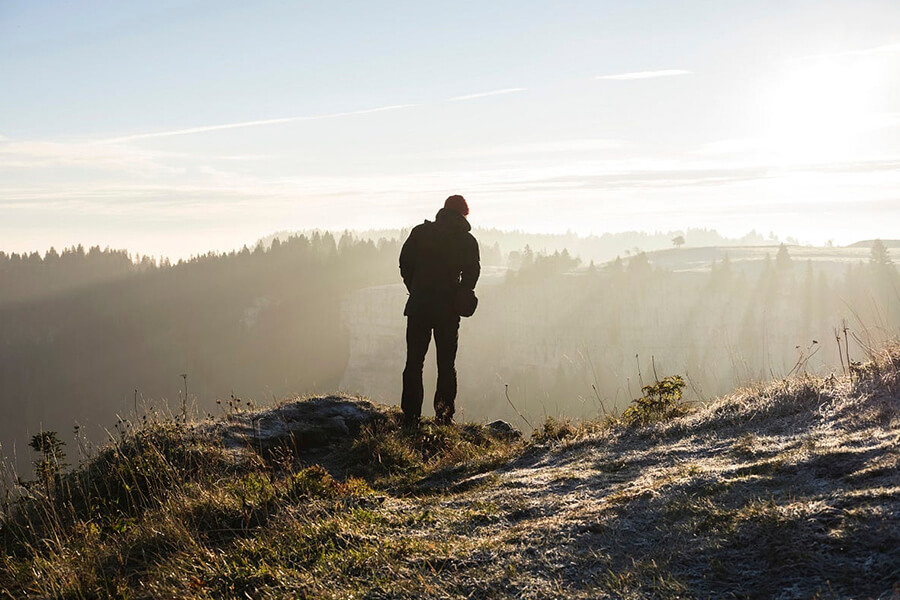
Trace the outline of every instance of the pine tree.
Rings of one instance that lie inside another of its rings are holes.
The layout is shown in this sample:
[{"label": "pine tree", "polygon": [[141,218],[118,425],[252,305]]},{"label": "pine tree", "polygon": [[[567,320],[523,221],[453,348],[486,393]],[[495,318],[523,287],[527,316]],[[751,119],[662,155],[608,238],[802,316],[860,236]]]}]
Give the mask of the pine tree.
[{"label": "pine tree", "polygon": [[889,254],[882,240],[876,239],[873,243],[870,253],[870,264],[886,267],[893,266],[893,263]]},{"label": "pine tree", "polygon": [[775,260],[777,269],[781,271],[789,269],[792,265],[792,261],[787,247],[783,242],[779,247]]}]

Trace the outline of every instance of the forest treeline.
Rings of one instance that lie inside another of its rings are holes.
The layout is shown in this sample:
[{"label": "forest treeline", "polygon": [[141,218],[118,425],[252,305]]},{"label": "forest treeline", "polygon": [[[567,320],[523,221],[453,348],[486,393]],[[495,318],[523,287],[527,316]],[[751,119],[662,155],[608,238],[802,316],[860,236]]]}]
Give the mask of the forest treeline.
[{"label": "forest treeline", "polygon": [[[345,382],[351,390],[394,404],[398,396],[404,344],[402,308],[406,296],[396,269],[401,240],[319,232],[289,237],[228,253],[213,253],[173,263],[111,250],[74,248],[24,255],[0,253],[0,405],[6,417],[0,425],[1,452],[27,457],[26,438],[40,430],[56,430],[69,440],[75,424],[96,441],[119,415],[127,418],[149,409],[179,412],[185,383],[195,414],[216,413],[233,400],[267,402],[293,393],[333,392]],[[592,415],[626,405],[655,374],[684,373],[689,383],[688,395],[696,400],[730,390],[734,385],[781,376],[793,369],[840,369],[848,357],[837,354],[836,331],[855,358],[861,356],[858,345],[896,334],[900,325],[900,297],[897,270],[884,246],[876,244],[867,259],[838,265],[796,260],[785,245],[762,260],[718,260],[702,271],[679,272],[654,266],[654,255],[638,251],[605,263],[592,263],[565,249],[542,253],[527,247],[500,253],[490,261],[511,267],[505,276],[479,284],[480,307],[476,317],[464,321],[459,359],[460,407],[468,418],[517,418],[504,394],[525,414]]]},{"label": "forest treeline", "polygon": [[[728,257],[710,263],[708,270],[676,272],[655,267],[646,253],[571,272],[574,259],[563,253],[546,256],[526,256],[520,269],[509,274],[504,285],[487,289],[481,323],[472,332],[474,353],[463,355],[463,372],[481,372],[468,393],[474,394],[491,384],[495,405],[507,386],[518,408],[533,415],[554,414],[591,417],[604,410],[619,411],[640,395],[642,386],[666,375],[681,374],[689,381],[688,397],[702,401],[754,382],[779,378],[793,373],[839,371],[865,356],[864,346],[878,346],[900,334],[900,274],[882,243],[875,243],[866,261],[848,261],[839,265],[792,258],[789,248],[783,244],[760,260],[732,262]],[[499,357],[486,371],[481,353],[492,343],[491,355]],[[488,399],[471,402],[477,417]]]},{"label": "forest treeline", "polygon": [[342,377],[348,354],[348,332],[341,326],[340,299],[348,291],[395,280],[399,242],[386,240],[379,243],[326,233],[288,238],[270,245],[221,254],[212,253],[176,263],[147,259],[131,260],[123,251],[75,248],[25,256],[0,254],[0,406],[5,417],[0,426],[3,454],[22,453],[27,436],[41,429],[70,434],[75,423],[91,426],[94,440],[101,435],[98,426],[111,427],[117,415],[130,416],[152,405],[161,411],[167,403],[178,412],[186,373],[189,401],[198,402],[198,412],[216,410],[215,399],[230,401],[232,397],[268,401],[292,392],[333,391]]},{"label": "forest treeline", "polygon": [[[729,238],[712,229],[690,228],[685,231],[679,230],[651,232],[635,231],[582,235],[573,232],[561,233],[540,233],[501,230],[493,228],[474,228],[472,234],[479,240],[483,265],[504,265],[508,253],[522,251],[526,246],[536,253],[547,255],[564,250],[586,262],[606,262],[618,256],[629,256],[673,247],[675,239],[694,247],[731,246],[759,246],[777,244],[779,240],[774,232],[764,235],[753,230],[740,237]],[[410,229],[374,229],[353,232],[357,238],[373,240],[386,239],[402,240],[407,237]],[[281,231],[261,239],[260,243],[267,247],[275,239],[286,239],[291,236],[310,235],[315,231],[301,232]],[[784,241],[790,244],[798,244],[796,239],[789,237]]]},{"label": "forest treeline", "polygon": [[[480,306],[475,318],[463,321],[458,362],[460,377],[459,405],[470,419],[506,418],[527,429],[520,412],[533,423],[545,415],[593,417],[605,411],[620,411],[641,394],[642,386],[667,375],[682,374],[688,383],[687,398],[704,401],[744,385],[804,372],[824,373],[849,369],[849,361],[863,358],[865,345],[876,347],[900,334],[900,276],[883,244],[878,243],[867,253],[827,252],[828,260],[797,259],[811,249],[781,245],[752,252],[760,258],[731,260],[728,248],[706,249],[706,255],[723,257],[710,260],[703,269],[662,269],[653,262],[673,264],[671,256],[688,250],[670,250],[663,261],[661,255],[641,252],[600,264],[585,264],[567,252],[539,253],[527,248],[506,255],[512,267],[499,284],[479,286]],[[402,318],[387,311],[402,300],[403,289],[395,289],[392,297],[377,289],[354,296],[350,326],[355,351],[345,384],[387,403],[400,392],[397,374],[403,365]],[[433,390],[434,366],[427,360],[426,395]]]}]

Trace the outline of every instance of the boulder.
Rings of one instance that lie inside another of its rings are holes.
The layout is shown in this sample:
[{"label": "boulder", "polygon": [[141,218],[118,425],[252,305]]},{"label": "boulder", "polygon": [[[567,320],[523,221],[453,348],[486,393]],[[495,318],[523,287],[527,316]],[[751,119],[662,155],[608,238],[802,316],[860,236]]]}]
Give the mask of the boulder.
[{"label": "boulder", "polygon": [[289,447],[299,450],[325,447],[356,435],[364,425],[387,417],[386,408],[361,398],[345,396],[326,396],[300,399],[272,408],[261,410],[236,413],[213,425],[213,433],[220,437],[227,448],[234,449],[251,447],[264,451],[279,447]]},{"label": "boulder", "polygon": [[487,423],[487,428],[497,435],[509,439],[517,439],[523,437],[520,431],[507,422],[502,420],[496,420],[488,424]]}]

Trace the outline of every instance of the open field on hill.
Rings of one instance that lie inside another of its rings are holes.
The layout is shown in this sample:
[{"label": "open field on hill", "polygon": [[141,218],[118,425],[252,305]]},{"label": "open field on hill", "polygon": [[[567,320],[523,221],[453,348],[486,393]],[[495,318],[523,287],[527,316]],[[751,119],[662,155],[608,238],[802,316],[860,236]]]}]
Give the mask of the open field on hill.
[{"label": "open field on hill", "polygon": [[739,391],[696,408],[681,407],[642,425],[615,418],[579,424],[548,420],[527,441],[500,424],[439,427],[427,421],[419,431],[403,431],[395,411],[357,398],[306,399],[259,411],[232,410],[224,419],[197,424],[162,421],[123,425],[120,440],[68,475],[53,476],[53,456],[44,455],[51,475],[20,489],[24,497],[8,508],[1,527],[4,550],[0,587],[6,597],[251,598],[712,598],[896,598],[900,579],[900,351],[895,346],[846,376],[794,378]]}]

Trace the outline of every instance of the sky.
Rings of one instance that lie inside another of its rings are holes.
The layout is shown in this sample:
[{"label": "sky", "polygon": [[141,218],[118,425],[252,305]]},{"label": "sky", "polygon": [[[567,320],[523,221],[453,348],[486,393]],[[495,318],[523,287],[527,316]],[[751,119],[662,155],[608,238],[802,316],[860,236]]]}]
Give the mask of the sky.
[{"label": "sky", "polygon": [[241,247],[277,230],[409,227],[433,216],[448,194],[461,193],[469,200],[472,226],[547,232],[593,233],[709,227],[736,237],[754,229],[817,244],[900,237],[900,1],[570,1],[566,0],[333,2],[158,0],[153,2],[0,0],[0,250],[22,252],[83,243],[175,258]]}]

